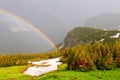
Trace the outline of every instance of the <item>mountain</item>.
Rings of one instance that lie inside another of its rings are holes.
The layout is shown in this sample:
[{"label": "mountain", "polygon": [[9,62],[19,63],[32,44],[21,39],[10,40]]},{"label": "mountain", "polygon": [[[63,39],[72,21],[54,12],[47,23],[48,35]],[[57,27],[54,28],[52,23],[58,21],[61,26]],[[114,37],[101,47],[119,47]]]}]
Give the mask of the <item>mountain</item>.
[{"label": "mountain", "polygon": [[113,43],[114,41],[120,37],[119,34],[120,36],[120,31],[118,30],[105,30],[92,28],[84,27],[78,27],[76,28],[75,28],[67,34],[66,39],[65,37],[64,43],[60,46],[64,46],[62,47],[65,48],[75,46],[79,44],[79,43],[83,44],[87,42],[88,42],[92,43],[96,41],[103,42]]},{"label": "mountain", "polygon": [[102,29],[108,29],[113,30],[114,29],[115,30],[120,29],[120,14],[111,14],[113,13],[109,14],[111,13],[105,13],[107,14],[103,14],[96,16],[90,18],[85,21],[85,25],[84,26],[88,27],[92,27]]}]

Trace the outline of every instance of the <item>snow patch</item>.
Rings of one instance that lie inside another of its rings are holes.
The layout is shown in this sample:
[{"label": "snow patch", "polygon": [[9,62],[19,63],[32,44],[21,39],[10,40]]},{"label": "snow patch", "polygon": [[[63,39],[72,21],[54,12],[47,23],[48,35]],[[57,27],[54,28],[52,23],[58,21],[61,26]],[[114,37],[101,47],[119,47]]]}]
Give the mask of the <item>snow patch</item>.
[{"label": "snow patch", "polygon": [[109,37],[111,38],[119,38],[120,33],[115,34],[117,35],[111,36]]},{"label": "snow patch", "polygon": [[102,40],[98,40],[101,42],[105,40],[106,39],[100,39]]},{"label": "snow patch", "polygon": [[[60,58],[55,58],[53,59],[45,60],[36,62],[32,62],[33,66],[34,65],[36,66],[30,67],[24,72],[24,74],[28,74],[32,76],[39,76],[43,74],[47,73],[51,71],[57,70],[58,69],[58,65],[63,64],[60,62],[59,61]],[[42,66],[41,67],[41,65],[42,65]],[[47,66],[46,67],[46,65],[47,65]]]},{"label": "snow patch", "polygon": [[64,47],[64,43],[58,48],[61,49]]},{"label": "snow patch", "polygon": [[105,31],[109,29],[104,29],[106,28],[102,29]]}]

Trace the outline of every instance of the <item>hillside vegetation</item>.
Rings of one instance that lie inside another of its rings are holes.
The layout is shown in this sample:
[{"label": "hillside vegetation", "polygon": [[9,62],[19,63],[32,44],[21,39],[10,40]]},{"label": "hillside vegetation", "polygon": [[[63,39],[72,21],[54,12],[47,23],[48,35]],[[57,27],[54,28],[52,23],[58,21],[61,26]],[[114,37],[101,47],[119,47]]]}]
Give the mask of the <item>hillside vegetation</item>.
[{"label": "hillside vegetation", "polygon": [[[108,30],[104,30],[91,28],[83,27],[79,27],[75,28],[67,34],[67,35],[64,41],[64,47],[62,48],[65,48],[75,46],[79,44],[83,44],[88,42],[93,43],[96,41],[100,42],[107,43],[111,44],[115,42],[115,39],[116,41],[118,37],[119,39],[119,35],[115,37],[115,35],[118,35],[116,34],[120,33],[120,31],[116,30],[110,30],[112,31]],[[114,37],[112,37],[113,35]]]}]

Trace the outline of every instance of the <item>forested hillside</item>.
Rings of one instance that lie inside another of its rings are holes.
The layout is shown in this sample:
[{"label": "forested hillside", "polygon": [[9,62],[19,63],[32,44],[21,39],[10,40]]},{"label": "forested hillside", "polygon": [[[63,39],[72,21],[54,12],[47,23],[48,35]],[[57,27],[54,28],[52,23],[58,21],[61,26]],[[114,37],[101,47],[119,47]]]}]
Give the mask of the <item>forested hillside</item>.
[{"label": "forested hillside", "polygon": [[83,44],[87,42],[94,43],[95,41],[100,42],[106,43],[105,42],[112,44],[112,42],[113,44],[115,40],[119,38],[120,32],[119,30],[105,30],[92,28],[82,27],[78,27],[76,28],[75,28],[67,34],[67,35],[64,41],[64,47],[62,48],[65,48],[75,46],[79,44]]}]

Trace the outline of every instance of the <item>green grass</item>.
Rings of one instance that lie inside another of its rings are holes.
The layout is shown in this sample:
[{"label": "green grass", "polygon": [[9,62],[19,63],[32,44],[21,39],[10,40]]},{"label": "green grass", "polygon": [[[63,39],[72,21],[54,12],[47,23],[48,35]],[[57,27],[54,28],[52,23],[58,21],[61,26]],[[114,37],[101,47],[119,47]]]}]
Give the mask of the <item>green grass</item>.
[{"label": "green grass", "polygon": [[30,80],[31,76],[27,75],[24,75],[22,72],[28,67],[26,66],[13,66],[11,67],[6,67],[0,68],[0,80]]},{"label": "green grass", "polygon": [[65,65],[64,67],[60,68],[60,70],[55,71],[44,75],[40,77],[35,79],[36,80],[120,80],[120,69],[116,68],[118,69],[112,70],[102,70],[104,71],[100,70],[85,72],[81,72],[77,71],[67,70],[65,69]]},{"label": "green grass", "polygon": [[0,68],[0,80],[120,80],[120,70],[119,68],[112,70],[99,70],[93,71],[83,72],[68,70],[64,69],[66,68],[66,64],[65,64],[61,66],[60,67],[57,71],[55,71],[51,72],[43,75],[44,76],[36,77],[32,77],[28,75],[26,75],[22,73],[26,68],[28,66],[17,66]]}]

